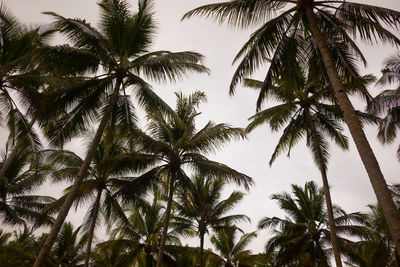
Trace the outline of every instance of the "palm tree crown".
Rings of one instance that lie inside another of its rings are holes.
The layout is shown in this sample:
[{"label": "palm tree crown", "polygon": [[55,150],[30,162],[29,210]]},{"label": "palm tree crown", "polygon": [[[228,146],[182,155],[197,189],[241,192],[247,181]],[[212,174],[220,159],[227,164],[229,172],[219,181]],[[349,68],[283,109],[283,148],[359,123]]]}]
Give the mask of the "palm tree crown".
[{"label": "palm tree crown", "polygon": [[[385,90],[381,93],[377,95],[367,108],[370,112],[376,115],[382,115],[384,116],[379,125],[378,134],[379,140],[383,143],[392,143],[395,139],[397,135],[397,131],[400,126],[400,55],[396,55],[386,59],[384,68],[382,71],[382,76],[377,83],[384,85],[394,84],[399,87],[396,89],[390,90]],[[397,156],[400,161],[400,145],[397,152]]]},{"label": "palm tree crown", "polygon": [[[145,181],[128,176],[133,173],[137,173],[144,169],[150,164],[154,163],[152,157],[148,155],[138,153],[127,148],[127,144],[123,136],[117,136],[108,132],[99,144],[96,153],[85,178],[81,185],[77,196],[75,200],[76,206],[83,203],[90,203],[83,225],[83,231],[88,232],[88,242],[86,258],[86,264],[88,265],[92,240],[94,236],[95,228],[102,216],[105,221],[119,220],[122,224],[129,224],[121,206],[120,202],[128,203],[146,192],[148,186],[151,185],[150,181]],[[52,175],[55,181],[66,180],[72,181],[76,176],[83,161],[80,157],[71,151],[54,151],[48,151],[48,158],[57,169]],[[57,201],[62,203],[66,196]],[[68,194],[70,188],[66,188],[66,194]]]},{"label": "palm tree crown", "polygon": [[[34,228],[44,225],[50,226],[54,220],[50,217],[42,214],[49,204],[54,201],[54,198],[48,196],[34,195],[29,194],[36,190],[44,183],[50,172],[51,168],[42,162],[32,161],[32,153],[20,150],[10,163],[3,177],[0,177],[0,218],[3,223],[11,225],[24,225],[25,229],[29,223],[32,223]],[[3,160],[0,164],[0,168],[6,159],[3,154]]]},{"label": "palm tree crown", "polygon": [[[330,258],[329,245],[331,244],[326,210],[324,208],[324,192],[322,188],[318,188],[314,182],[307,182],[303,188],[296,185],[292,185],[293,196],[285,192],[278,194],[274,194],[270,197],[277,201],[280,207],[288,216],[284,219],[276,217],[265,217],[259,223],[259,228],[263,229],[268,228],[274,229],[274,236],[267,242],[266,247],[267,253],[276,253],[274,266],[281,266],[287,264],[298,264],[302,266],[330,266],[329,256]],[[347,214],[336,206],[334,209],[335,215],[334,221],[336,230],[338,234],[347,234],[359,237],[364,237],[367,231],[360,225],[353,225],[352,222],[361,223],[364,221],[364,215],[357,213]],[[338,237],[339,246],[343,249],[352,242],[342,237]]]},{"label": "palm tree crown", "polygon": [[215,248],[220,254],[219,256],[213,255],[210,257],[212,262],[218,262],[222,263],[226,267],[248,267],[253,266],[252,261],[254,257],[251,255],[250,251],[246,249],[250,242],[258,235],[254,232],[243,234],[237,241],[237,232],[239,231],[237,227],[227,225],[227,227],[219,231],[211,237],[211,242]]},{"label": "palm tree crown", "polygon": [[[152,202],[145,200],[139,200],[129,206],[123,210],[128,213],[129,224],[125,224],[124,228],[117,222],[113,224],[117,227],[112,232],[112,239],[98,245],[98,250],[104,250],[112,248],[119,248],[121,262],[130,263],[139,262],[143,255],[146,267],[153,267],[154,257],[158,250],[165,213],[165,207],[162,203],[158,192],[154,192],[154,197]],[[169,226],[169,231],[166,238],[166,251],[169,252],[170,248],[180,244],[179,236],[190,236],[193,232],[190,225],[173,214]]]},{"label": "palm tree crown", "polygon": [[163,236],[161,242],[159,255],[157,266],[161,263],[161,258],[164,240],[167,230],[169,217],[173,196],[175,190],[184,190],[185,186],[190,180],[186,170],[189,169],[196,171],[199,175],[207,175],[220,177],[229,181],[234,182],[247,188],[252,184],[252,179],[246,175],[239,172],[223,164],[208,159],[205,154],[213,152],[232,139],[243,136],[243,130],[239,128],[234,128],[224,124],[216,124],[210,121],[200,130],[196,129],[195,119],[199,114],[196,109],[199,104],[206,98],[204,93],[197,91],[189,96],[185,96],[181,94],[177,94],[177,104],[174,112],[165,113],[160,110],[151,112],[148,112],[148,134],[137,130],[137,139],[141,143],[143,151],[155,155],[161,163],[143,175],[149,177],[159,177],[164,180],[167,188],[168,198]]},{"label": "palm tree crown", "polygon": [[205,266],[203,258],[204,240],[204,236],[209,233],[209,228],[213,228],[214,230],[221,229],[228,223],[234,223],[243,220],[251,220],[246,216],[241,214],[225,215],[228,212],[244,197],[243,193],[236,191],[232,192],[227,199],[220,200],[223,187],[225,183],[223,179],[213,178],[209,177],[207,178],[197,175],[186,187],[183,193],[179,197],[179,201],[174,203],[174,205],[180,215],[186,218],[190,224],[193,224],[200,238],[200,267]]}]

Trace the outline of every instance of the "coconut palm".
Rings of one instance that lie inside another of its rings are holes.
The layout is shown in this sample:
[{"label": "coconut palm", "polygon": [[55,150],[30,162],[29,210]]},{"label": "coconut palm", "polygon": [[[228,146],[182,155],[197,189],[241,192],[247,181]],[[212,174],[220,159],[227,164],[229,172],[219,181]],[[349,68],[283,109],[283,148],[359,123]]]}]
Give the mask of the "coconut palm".
[{"label": "coconut palm", "polygon": [[[19,150],[10,163],[4,175],[0,180],[0,219],[4,224],[26,226],[31,223],[33,228],[41,226],[50,226],[54,220],[50,217],[42,214],[49,204],[54,201],[54,198],[48,196],[34,195],[30,194],[39,188],[45,181],[51,169],[49,166],[35,160],[30,162],[33,157],[31,151],[25,151]],[[0,167],[7,161],[6,157],[3,153]]]},{"label": "coconut palm", "polygon": [[52,258],[54,262],[54,266],[66,267],[73,266],[81,266],[80,263],[83,259],[84,238],[79,239],[79,234],[81,227],[74,229],[73,225],[68,222],[64,224],[62,229],[55,243],[54,249],[52,251]]},{"label": "coconut palm", "polygon": [[[154,197],[152,202],[142,199],[131,204],[129,209],[123,210],[130,215],[128,216],[129,224],[123,227],[117,222],[113,224],[117,227],[112,232],[112,239],[108,241],[98,244],[99,249],[104,249],[113,247],[114,249],[118,248],[121,252],[121,263],[131,264],[136,261],[138,261],[143,253],[145,266],[149,267],[153,266],[154,259],[153,255],[157,254],[165,214],[164,212],[165,208],[161,201],[159,193],[155,192]],[[180,245],[179,236],[187,236],[192,234],[191,225],[185,221],[173,215],[170,222],[170,229],[167,235],[167,252],[169,247],[174,247],[174,245]]]},{"label": "coconut palm", "polygon": [[263,25],[254,32],[235,58],[235,62],[241,60],[232,80],[229,92],[234,93],[234,88],[244,77],[248,77],[270,58],[270,66],[260,92],[257,104],[258,109],[272,86],[272,82],[280,77],[282,66],[289,66],[295,57],[307,62],[312,54],[321,59],[314,62],[313,66],[328,75],[333,90],[332,94],[342,110],[344,119],[348,126],[378,200],[382,208],[394,239],[400,242],[400,216],[391,198],[387,185],[374,154],[363,131],[362,126],[348,97],[346,89],[341,78],[346,77],[356,83],[358,79],[357,68],[354,63],[358,60],[367,63],[360,50],[354,41],[356,37],[360,40],[372,43],[377,40],[387,43],[400,45],[400,38],[388,28],[397,32],[400,25],[400,12],[385,8],[360,3],[356,3],[340,0],[335,1],[303,0],[290,1],[282,0],[252,0],[248,1],[234,0],[220,3],[206,5],[195,9],[185,14],[184,19],[196,15],[206,16],[220,22],[226,21],[238,27],[245,28],[258,25]]},{"label": "coconut palm", "polygon": [[[275,82],[273,89],[269,91],[269,99],[273,99],[280,102],[276,106],[270,107],[259,112],[250,118],[251,122],[247,128],[250,131],[263,124],[268,123],[272,131],[278,131],[283,129],[283,133],[270,159],[270,166],[274,162],[278,155],[287,150],[289,158],[291,149],[302,137],[306,138],[308,146],[320,171],[324,190],[329,222],[332,243],[336,262],[341,262],[340,252],[336,239],[336,233],[334,223],[332,201],[330,195],[329,185],[327,175],[327,166],[329,154],[329,146],[325,136],[327,136],[343,149],[348,149],[348,142],[347,137],[342,134],[343,129],[340,124],[343,119],[342,113],[338,107],[334,104],[328,103],[326,95],[330,91],[329,84],[323,83],[312,73],[305,73],[298,64],[289,66],[291,70],[286,70],[284,76],[289,76],[284,80],[279,80]],[[259,89],[262,87],[262,82],[254,80],[246,79],[245,85]],[[378,120],[371,116],[357,111],[360,118],[364,121],[368,122]]]},{"label": "coconut palm", "polygon": [[350,266],[374,267],[375,266],[399,266],[395,265],[391,254],[390,248],[388,248],[382,240],[378,239],[372,235],[368,240],[364,240],[356,242],[355,246],[356,248],[354,256],[346,263]]},{"label": "coconut palm", "polygon": [[[6,233],[0,230],[0,266],[8,266],[12,267],[23,266],[29,266],[33,264],[36,257],[42,244],[45,240],[47,234],[43,234],[39,236],[34,235],[31,229],[24,228],[24,230],[15,231],[12,239],[10,241],[11,233]],[[70,223],[65,223],[62,230],[59,235],[49,258],[48,258],[43,266],[50,267],[82,266],[78,263],[82,262],[83,256],[81,252],[84,242],[78,240],[78,236],[79,228],[75,230]]]},{"label": "coconut palm", "polygon": [[251,220],[246,216],[241,214],[225,215],[229,211],[234,208],[237,203],[243,198],[243,193],[236,191],[232,192],[227,199],[221,200],[221,192],[225,183],[223,179],[205,177],[197,175],[186,187],[185,189],[179,197],[179,201],[174,203],[176,209],[178,214],[188,219],[188,222],[194,224],[194,226],[200,239],[200,267],[204,267],[204,238],[206,233],[209,234],[209,228],[217,229],[221,229],[228,223],[233,223],[244,220]]},{"label": "coconut palm", "polygon": [[201,102],[205,101],[206,98],[204,93],[197,91],[187,97],[180,93],[177,93],[177,105],[174,113],[166,114],[160,111],[148,112],[148,133],[137,131],[137,137],[135,137],[142,145],[142,151],[153,154],[161,163],[154,168],[143,174],[143,177],[151,177],[156,176],[163,180],[168,197],[166,212],[157,260],[157,267],[160,267],[170,218],[173,197],[176,190],[184,190],[185,186],[190,180],[185,169],[191,169],[204,176],[217,176],[230,182],[234,182],[247,188],[252,184],[252,179],[246,175],[239,172],[223,164],[211,160],[206,157],[206,153],[213,152],[232,139],[241,137],[243,134],[243,129],[231,127],[225,124],[216,124],[210,121],[202,128],[197,131],[195,121],[199,114],[196,109]]},{"label": "coconut palm", "polygon": [[[65,34],[74,47],[62,46],[62,50],[70,52],[70,56],[59,58],[56,62],[61,65],[65,64],[71,66],[71,60],[78,58],[76,65],[82,72],[86,70],[87,75],[93,74],[93,77],[81,77],[81,82],[70,88],[58,101],[59,115],[58,121],[47,124],[47,132],[53,145],[61,145],[77,134],[84,132],[97,117],[101,117],[94,137],[73,186],[68,194],[45,244],[35,264],[38,267],[49,252],[76,196],[96,151],[104,130],[109,123],[112,111],[117,109],[118,118],[132,127],[133,117],[130,103],[125,88],[131,88],[134,94],[141,104],[148,107],[152,105],[163,106],[163,102],[151,89],[150,85],[140,77],[145,77],[157,81],[173,81],[191,72],[203,72],[208,71],[204,66],[197,64],[201,58],[199,54],[191,52],[172,53],[167,51],[148,52],[152,43],[155,26],[153,19],[153,0],[139,0],[137,12],[131,12],[127,0],[114,0],[112,1],[101,1],[99,5],[101,14],[98,30],[82,19],[70,19],[51,12],[46,13],[55,18],[55,27]],[[120,97],[120,92],[125,97]]]},{"label": "coconut palm", "polygon": [[[269,228],[273,229],[273,237],[269,239],[266,245],[266,250],[267,254],[275,252],[274,266],[283,266],[294,264],[301,266],[330,266],[329,257],[330,255],[329,248],[331,241],[326,211],[323,204],[325,195],[323,189],[316,186],[315,182],[306,182],[304,188],[296,185],[292,185],[292,190],[293,196],[286,192],[278,194],[273,194],[271,198],[277,201],[279,206],[288,216],[284,219],[273,217],[265,217],[259,223],[259,229]],[[338,207],[334,207],[334,216],[335,228],[338,235],[343,234],[352,236],[365,238],[368,232],[362,224],[365,219],[365,215],[358,213],[347,214]],[[352,242],[343,237],[337,236],[337,241],[342,250],[349,247],[353,248],[354,246]]]},{"label": "coconut palm", "polygon": [[33,27],[29,27],[21,23],[3,3],[0,7],[0,121],[5,122],[10,132],[9,143],[6,160],[3,164],[0,170],[0,177],[3,177],[12,161],[20,149],[29,149],[34,152],[39,151],[41,144],[39,139],[33,128],[33,125],[38,115],[38,108],[44,109],[49,105],[43,105],[46,99],[41,89],[45,84],[40,65],[42,50],[48,47],[47,42],[54,31],[49,27],[44,25]]},{"label": "coconut palm", "polygon": [[[389,90],[385,90],[376,96],[372,102],[368,106],[368,110],[375,115],[382,115],[384,116],[379,125],[378,134],[379,140],[383,143],[392,143],[395,139],[397,135],[397,131],[400,125],[400,55],[396,55],[386,59],[384,68],[382,71],[382,76],[378,82],[381,85],[387,85],[394,84],[399,87],[397,89]],[[400,161],[400,145],[397,152],[397,156]]]},{"label": "coconut palm", "polygon": [[[102,217],[104,217],[104,221],[109,221],[112,219],[119,219],[122,225],[129,223],[120,204],[120,200],[127,202],[132,201],[138,196],[146,192],[147,187],[151,184],[151,180],[145,181],[128,176],[132,173],[138,172],[146,168],[149,164],[153,163],[152,157],[148,155],[137,153],[127,148],[124,136],[116,136],[108,132],[97,146],[97,150],[91,163],[85,178],[81,185],[75,201],[76,206],[89,203],[89,207],[83,223],[83,231],[87,232],[88,237],[85,261],[85,266],[89,266],[91,247],[95,229]],[[53,174],[54,181],[73,181],[79,171],[81,165],[84,160],[72,151],[48,151],[49,155],[48,158],[51,164],[58,168]],[[64,201],[65,195],[57,202]],[[71,188],[66,188],[66,196]]]},{"label": "coconut palm", "polygon": [[253,239],[257,236],[256,232],[244,234],[237,241],[238,235],[237,237],[238,228],[231,226],[227,225],[223,230],[217,231],[217,233],[211,237],[211,242],[219,255],[214,254],[210,256],[211,265],[216,263],[216,266],[235,267],[247,267],[254,266],[252,261],[256,258],[251,254],[250,250],[246,250],[246,248]]},{"label": "coconut palm", "polygon": [[14,231],[12,240],[9,240],[3,248],[2,253],[0,258],[0,262],[1,266],[28,266],[32,264],[37,254],[37,241],[30,228],[24,227],[23,230]]},{"label": "coconut palm", "polygon": [[374,266],[400,266],[400,258],[395,247],[396,245],[390,235],[389,229],[384,218],[382,210],[377,204],[372,205],[368,205],[369,211],[366,215],[364,225],[368,228],[369,232],[367,239],[356,242],[354,249],[348,255],[348,259],[350,263],[365,267]]}]

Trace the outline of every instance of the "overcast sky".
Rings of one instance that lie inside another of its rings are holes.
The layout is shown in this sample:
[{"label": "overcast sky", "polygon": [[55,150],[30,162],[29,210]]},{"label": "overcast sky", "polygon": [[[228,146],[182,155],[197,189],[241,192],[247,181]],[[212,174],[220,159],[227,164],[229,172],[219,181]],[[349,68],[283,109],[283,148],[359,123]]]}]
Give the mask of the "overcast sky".
[{"label": "overcast sky", "polygon": [[[201,115],[199,119],[200,126],[209,120],[229,123],[234,126],[246,127],[250,116],[254,114],[257,94],[250,89],[238,87],[236,95],[232,98],[228,94],[228,86],[236,66],[232,66],[232,60],[254,29],[244,31],[221,25],[202,18],[195,18],[181,22],[181,18],[185,12],[204,4],[216,2],[215,0],[155,0],[155,16],[158,23],[158,32],[154,41],[154,50],[162,50],[179,51],[190,50],[202,53],[206,58],[205,65],[211,69],[211,75],[194,75],[176,84],[153,84],[154,90],[173,107],[175,102],[174,92],[180,90],[187,94],[196,90],[205,91],[208,97],[208,102],[200,107]],[[235,210],[236,213],[244,213],[252,219],[252,223],[240,225],[246,232],[254,231],[259,220],[265,216],[285,216],[269,197],[273,193],[289,191],[292,183],[303,185],[306,181],[313,180],[318,184],[322,184],[318,170],[303,140],[292,151],[290,160],[282,154],[270,168],[268,162],[281,133],[272,133],[266,125],[254,131],[246,141],[232,142],[211,158],[228,165],[254,178],[255,185],[241,203]],[[352,140],[349,151],[343,152],[332,144],[328,170],[328,176],[331,187],[332,201],[349,212],[366,211],[366,204],[377,202],[368,178]],[[83,18],[95,25],[98,18],[99,11],[95,0],[6,0],[4,2],[23,23],[33,24],[50,22],[50,18],[40,12],[53,11],[63,16]],[[388,183],[399,183],[399,163],[394,156],[399,140],[393,144],[382,146],[376,138],[376,128],[370,127],[365,131],[376,155],[384,175]],[[362,73],[372,73],[379,76],[382,63],[385,57],[394,54],[396,50],[389,46],[371,46],[360,44],[368,61],[367,69],[362,68]],[[400,11],[400,0],[379,1],[375,0],[364,0],[363,3],[379,5]],[[262,251],[269,234],[264,229],[250,246],[256,252]],[[55,196],[59,195],[64,185],[46,185],[40,192]],[[69,215],[67,219],[78,225],[82,222],[83,210]],[[81,154],[79,139],[67,147]],[[254,78],[262,79],[268,66],[264,67]],[[376,95],[383,88],[371,88],[371,94]],[[132,0],[132,6],[136,9],[137,2]],[[6,133],[0,128],[2,139]],[[230,193],[234,188],[228,188],[226,194]],[[356,107],[364,108],[357,102]],[[61,38],[54,42],[64,42]],[[97,237],[102,238],[101,234]]]}]

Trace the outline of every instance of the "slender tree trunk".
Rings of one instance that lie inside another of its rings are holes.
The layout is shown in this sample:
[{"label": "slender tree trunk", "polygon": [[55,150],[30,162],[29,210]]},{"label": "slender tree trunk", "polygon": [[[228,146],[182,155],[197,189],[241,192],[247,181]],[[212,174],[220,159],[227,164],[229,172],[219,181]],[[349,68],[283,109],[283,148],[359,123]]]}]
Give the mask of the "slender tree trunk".
[{"label": "slender tree trunk", "polygon": [[204,232],[200,232],[200,267],[204,267],[204,237],[205,233]]},{"label": "slender tree trunk", "polygon": [[[337,71],[333,57],[321,32],[320,32],[316,18],[312,8],[312,2],[304,10],[309,24],[310,30],[321,54],[330,82],[334,90],[337,101],[343,113],[344,119],[347,124],[360,156],[366,170],[380,206],[381,206],[386,221],[393,239],[398,245],[400,242],[400,214],[397,210],[379,165],[371,148],[363,130],[361,124],[351,103],[347,95],[344,87]],[[398,250],[400,246],[396,246]]]},{"label": "slender tree trunk", "polygon": [[[0,170],[0,178],[4,176],[8,169],[10,165],[16,156],[19,150],[19,144],[18,140],[14,146],[13,146],[12,150],[6,159]],[[33,126],[36,120],[36,118],[32,118],[32,119],[28,125],[28,129],[30,130]]]},{"label": "slender tree trunk", "polygon": [[159,247],[159,251],[158,251],[156,267],[161,267],[161,264],[163,256],[166,239],[170,217],[172,203],[173,197],[174,185],[175,179],[172,177],[170,180],[169,190],[168,195],[168,200],[166,209],[165,213],[165,217],[163,225],[163,230]]},{"label": "slender tree trunk", "polygon": [[46,240],[37,257],[33,267],[41,267],[43,263],[51,249],[56,239],[59,232],[72,204],[75,199],[78,192],[81,184],[86,174],[102,136],[108,122],[114,106],[118,98],[118,94],[123,78],[117,78],[115,86],[108,106],[102,118],[95,135],[89,148],[86,155],[85,159],[82,164],[80,168],[77,176],[74,183],[65,200],[49,234]]},{"label": "slender tree trunk", "polygon": [[91,246],[97,219],[100,204],[102,189],[99,189],[97,193],[96,199],[95,201],[93,213],[93,217],[92,217],[89,229],[88,236],[87,250],[86,251],[84,267],[88,267],[89,265],[90,256],[91,252]]},{"label": "slender tree trunk", "polygon": [[153,258],[151,254],[151,252],[146,252],[146,267],[152,267],[153,265]]},{"label": "slender tree trunk", "polygon": [[316,129],[311,117],[309,110],[305,108],[305,115],[311,130],[311,137],[316,145],[318,158],[320,164],[319,168],[320,170],[323,183],[323,187],[325,195],[326,207],[327,205],[328,220],[330,231],[330,235],[333,248],[336,265],[338,267],[342,267],[340,251],[338,244],[337,239],[336,229],[334,221],[333,209],[330,192],[329,185],[326,172],[326,167],[323,158],[320,143]]}]

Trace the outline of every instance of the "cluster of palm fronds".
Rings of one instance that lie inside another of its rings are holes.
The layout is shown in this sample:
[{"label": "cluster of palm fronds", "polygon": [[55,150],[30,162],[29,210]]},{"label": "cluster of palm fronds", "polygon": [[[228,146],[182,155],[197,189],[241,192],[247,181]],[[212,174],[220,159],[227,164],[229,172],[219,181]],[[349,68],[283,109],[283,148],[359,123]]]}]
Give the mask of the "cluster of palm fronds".
[{"label": "cluster of palm fronds", "polygon": [[[173,202],[165,246],[163,252],[162,266],[176,266],[183,267],[206,266],[210,267],[229,266],[331,266],[332,247],[327,213],[324,204],[324,191],[313,182],[308,182],[304,186],[292,185],[292,193],[282,192],[271,196],[287,215],[285,218],[265,217],[258,224],[259,231],[266,229],[272,230],[272,236],[266,241],[265,253],[253,254],[247,247],[257,236],[258,232],[244,233],[234,223],[243,220],[250,220],[243,214],[226,215],[243,197],[242,192],[234,191],[226,199],[220,200],[224,182],[220,179],[213,179],[197,176],[190,182],[186,191],[178,194],[177,200]],[[127,216],[123,225],[117,220],[108,221],[108,226],[111,230],[108,240],[97,243],[90,255],[91,266],[140,266],[147,267],[155,265],[164,223],[167,198],[158,191],[154,191],[152,197],[126,205],[123,211]],[[334,207],[334,219],[339,247],[349,266],[398,266],[400,259],[379,205],[369,205],[369,213],[354,212],[349,214],[339,207]],[[0,230],[0,266],[31,266],[48,234],[36,236],[26,226],[23,231],[15,231],[13,235]],[[69,223],[65,223],[56,241],[43,266],[80,266],[88,252],[85,246],[90,235],[83,225],[76,229]],[[181,239],[198,235],[201,247],[195,247],[182,244]],[[210,241],[214,249],[203,249],[205,234],[211,234]],[[393,198],[399,204],[399,184],[392,187]]]},{"label": "cluster of palm fronds", "polygon": [[[0,233],[0,266],[90,266],[218,266],[330,266],[333,255],[337,266],[342,266],[342,256],[351,264],[363,266],[397,266],[400,250],[400,215],[398,209],[398,185],[389,190],[361,126],[366,123],[379,124],[379,139],[383,142],[394,142],[400,122],[400,90],[386,90],[373,99],[366,88],[375,80],[371,75],[362,76],[358,73],[357,60],[367,62],[352,38],[356,36],[365,41],[379,40],[400,46],[399,38],[383,26],[400,29],[400,12],[368,5],[336,1],[235,0],[199,7],[183,16],[204,15],[222,22],[226,21],[240,27],[248,27],[263,23],[241,50],[235,60],[240,62],[229,89],[232,94],[240,82],[260,91],[256,112],[246,130],[210,121],[200,128],[196,123],[199,105],[206,100],[206,94],[198,91],[188,95],[176,92],[176,108],[171,107],[153,91],[152,82],[173,82],[194,73],[206,73],[210,71],[202,64],[203,56],[192,51],[176,52],[151,50],[155,27],[152,0],[139,0],[136,11],[132,12],[126,0],[102,0],[99,4],[101,14],[98,28],[83,19],[67,18],[52,12],[45,12],[55,20],[50,25],[31,27],[24,26],[4,5],[0,5],[0,120],[9,133],[0,162],[0,219],[3,224],[24,228],[12,236],[4,231]],[[258,228],[273,228],[273,237],[267,241],[266,253],[255,255],[245,248],[256,236],[255,232],[245,234],[236,226],[237,222],[251,220],[244,214],[227,215],[245,195],[236,190],[225,199],[221,200],[221,191],[227,182],[250,190],[253,178],[208,157],[230,141],[245,137],[248,132],[265,123],[274,131],[284,131],[271,158],[271,165],[283,151],[289,151],[302,137],[306,139],[322,178],[322,190],[311,182],[302,187],[293,185],[293,197],[288,192],[271,196],[289,216],[285,218],[264,218]],[[327,175],[329,151],[328,137],[343,149],[348,149],[348,138],[342,133],[344,121],[348,126],[378,198],[378,205],[370,206],[371,214],[347,213],[332,204]],[[386,60],[380,84],[400,84],[400,61],[398,55]],[[63,182],[69,185],[59,199],[35,194],[42,185],[49,182]],[[85,206],[87,211],[80,227],[76,229],[64,221],[72,206]],[[356,93],[367,101],[367,112],[355,111],[348,97]],[[63,149],[76,137],[86,137],[87,147],[78,152]],[[94,248],[96,228],[107,225],[111,240],[97,243]],[[264,81],[248,79],[265,61],[270,65]],[[48,41],[56,33],[62,33],[68,40],[68,44],[52,46]],[[200,238],[200,247],[182,246],[181,239],[196,235]],[[135,105],[145,111],[147,126],[140,130]],[[50,232],[36,238],[32,232],[35,228],[51,226]],[[216,250],[204,249],[205,236],[212,233],[210,241]],[[265,100],[279,101],[278,105],[261,110]]]}]

